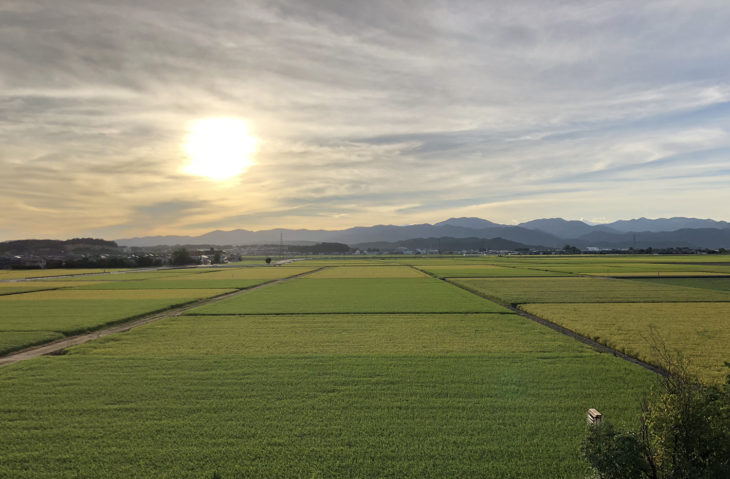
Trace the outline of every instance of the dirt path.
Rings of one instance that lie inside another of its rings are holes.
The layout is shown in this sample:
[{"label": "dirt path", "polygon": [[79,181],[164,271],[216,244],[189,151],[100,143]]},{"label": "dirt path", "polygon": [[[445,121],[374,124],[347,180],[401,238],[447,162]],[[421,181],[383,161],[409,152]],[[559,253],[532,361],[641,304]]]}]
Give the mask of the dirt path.
[{"label": "dirt path", "polygon": [[325,268],[321,267],[316,269],[285,278],[270,281],[259,285],[210,298],[203,299],[164,311],[143,316],[133,320],[100,329],[87,333],[67,337],[59,340],[10,353],[4,356],[0,356],[0,367],[25,360],[47,355],[61,355],[66,348],[78,345],[109,335],[124,332],[149,323],[163,319],[178,316],[187,311],[201,306],[219,301],[248,292],[305,276]]}]

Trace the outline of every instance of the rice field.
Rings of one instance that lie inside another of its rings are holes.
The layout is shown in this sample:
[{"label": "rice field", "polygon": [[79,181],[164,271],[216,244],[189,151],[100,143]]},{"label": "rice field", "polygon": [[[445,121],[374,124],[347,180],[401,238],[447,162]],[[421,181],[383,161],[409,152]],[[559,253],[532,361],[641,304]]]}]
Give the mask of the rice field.
[{"label": "rice field", "polygon": [[199,277],[189,278],[178,278],[173,277],[162,279],[152,279],[137,281],[115,281],[93,282],[85,282],[74,285],[73,289],[78,290],[156,290],[179,289],[242,289],[266,283],[271,280],[258,279],[213,279],[207,280]]},{"label": "rice field", "polygon": [[[697,257],[459,257],[315,258],[277,267],[250,260],[245,267],[170,269],[67,276],[10,283],[0,270],[0,354],[175,305],[239,290],[235,295],[126,332],[67,349],[64,355],[38,358],[0,368],[0,477],[37,478],[76,477],[427,477],[586,478],[589,473],[577,450],[585,431],[585,410],[593,406],[619,426],[636,421],[641,395],[656,381],[652,373],[608,354],[601,354],[568,337],[518,315],[500,304],[518,304],[525,310],[641,358],[651,360],[650,334],[661,336],[669,347],[682,351],[705,380],[717,381],[728,353],[730,306],[728,279],[710,277],[725,272],[724,257],[698,265]],[[661,274],[660,279],[617,279],[590,277],[604,273],[646,276]],[[692,277],[664,278],[674,273]]]},{"label": "rice field", "polygon": [[556,278],[511,278],[489,279],[451,279],[454,283],[507,304],[540,303],[577,303],[581,302],[592,303],[615,302],[683,302],[730,301],[730,292],[695,288],[672,284],[605,278],[573,277],[560,277]]},{"label": "rice field", "polygon": [[673,303],[555,304],[525,304],[520,307],[526,311],[544,318],[649,362],[657,362],[657,356],[652,347],[654,339],[659,339],[672,351],[679,351],[689,360],[692,371],[709,381],[722,381],[728,371],[723,365],[724,361],[730,361],[730,303],[726,302],[698,303]]},{"label": "rice field", "polygon": [[574,274],[590,274],[600,276],[617,276],[640,275],[644,276],[711,275],[730,275],[730,257],[721,255],[705,256],[692,255],[684,256],[652,256],[640,255],[634,256],[624,255],[614,256],[600,255],[596,256],[583,255],[579,256],[555,256],[537,257],[531,256],[487,257],[481,261],[494,265],[536,269]]},{"label": "rice field", "polygon": [[504,267],[489,265],[475,265],[467,264],[456,267],[452,266],[432,266],[426,265],[418,266],[425,271],[435,276],[443,278],[495,277],[524,277],[547,276],[568,276],[569,273],[546,271],[547,270],[512,267]]},{"label": "rice field", "polygon": [[642,279],[642,281],[658,284],[681,286],[698,288],[725,291],[730,291],[730,278],[662,278],[660,279]]},{"label": "rice field", "polygon": [[[596,406],[621,424],[633,421],[638,405],[625,397],[636,397],[653,381],[650,373],[608,355],[602,355],[514,314],[422,315],[259,316],[190,316],[172,318],[71,349],[65,356],[34,360],[0,369],[0,415],[3,419],[1,477],[212,477],[215,472],[222,477],[427,477],[585,477],[586,469],[576,452],[583,434],[585,409]],[[37,395],[38,383],[44,384],[44,395]]]},{"label": "rice field", "polygon": [[[334,314],[324,315],[296,314],[292,315],[208,316],[188,315],[140,329],[136,337],[104,338],[96,343],[94,348],[85,349],[84,354],[143,356],[152,351],[166,351],[166,356],[175,357],[210,354],[212,350],[221,355],[264,355],[273,353],[299,355],[346,354],[364,355],[401,354],[473,354],[526,352],[535,353],[551,353],[565,345],[564,338],[546,329],[536,328],[531,322],[513,314],[478,313],[474,314]],[[200,335],[190,335],[193,330],[205,331]]]},{"label": "rice field", "polygon": [[230,268],[207,272],[204,276],[198,278],[208,280],[272,280],[285,278],[306,273],[318,268],[308,264],[305,266],[299,266],[287,265],[275,267],[264,267]]},{"label": "rice field", "polygon": [[314,267],[286,267],[251,266],[232,268],[170,268],[128,271],[82,270],[75,269],[57,270],[0,271],[0,354],[6,353],[80,333],[191,302],[313,271]]},{"label": "rice field", "polygon": [[95,269],[87,269],[75,268],[73,269],[45,269],[23,270],[0,270],[0,281],[9,280],[52,277],[69,276],[77,276],[87,274],[91,274],[98,275],[103,274],[108,271],[117,271],[110,269],[103,270]]},{"label": "rice field", "polygon": [[196,290],[110,290],[83,291],[66,289],[0,296],[0,354],[42,342],[44,338],[52,337],[57,340],[59,334],[63,336],[92,330],[103,326],[204,298],[216,296],[231,291],[210,289]]},{"label": "rice field", "polygon": [[602,273],[590,272],[582,273],[589,276],[596,276],[618,278],[661,278],[686,277],[689,275],[695,277],[721,277],[729,275],[725,272],[690,271],[680,271],[673,270],[669,271],[615,271]]},{"label": "rice field", "polygon": [[[179,278],[194,277],[200,274],[208,273],[212,270],[199,268],[178,268],[174,269],[164,269],[144,271],[132,271],[110,272],[91,274],[84,274],[65,277],[63,281],[76,282],[85,282],[89,281],[98,282],[103,281],[118,282],[125,281],[156,280],[175,277]],[[53,278],[43,278],[39,281],[57,281]]]},{"label": "rice field", "polygon": [[[0,282],[0,295],[5,295],[22,293],[36,291],[48,290],[74,287],[78,285],[78,282],[68,281],[34,281],[12,282]],[[88,281],[89,284],[98,284],[99,282]]]},{"label": "rice field", "polygon": [[289,314],[302,312],[311,313],[387,313],[508,312],[503,307],[433,278],[354,278],[343,279],[329,278],[317,279],[307,277],[248,292],[216,303],[204,306],[197,310],[201,314]]},{"label": "rice field", "polygon": [[307,276],[314,279],[328,278],[355,279],[378,278],[424,278],[429,276],[414,268],[407,266],[337,266],[335,267],[326,267]]}]

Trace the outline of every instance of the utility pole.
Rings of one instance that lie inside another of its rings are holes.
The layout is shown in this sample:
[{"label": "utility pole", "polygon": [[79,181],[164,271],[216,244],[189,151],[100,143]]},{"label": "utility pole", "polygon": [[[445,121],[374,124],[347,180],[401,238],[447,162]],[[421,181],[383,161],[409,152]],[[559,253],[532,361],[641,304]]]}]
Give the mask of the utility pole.
[{"label": "utility pole", "polygon": [[283,231],[281,231],[280,234],[280,244],[279,253],[280,259],[283,259]]}]

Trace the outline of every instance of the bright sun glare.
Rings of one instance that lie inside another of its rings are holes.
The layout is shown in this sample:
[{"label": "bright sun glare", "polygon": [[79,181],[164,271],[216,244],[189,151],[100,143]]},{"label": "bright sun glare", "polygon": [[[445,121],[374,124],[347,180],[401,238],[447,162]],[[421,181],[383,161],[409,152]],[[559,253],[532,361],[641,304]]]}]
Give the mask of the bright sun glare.
[{"label": "bright sun glare", "polygon": [[184,144],[184,149],[190,159],[190,163],[185,166],[183,171],[189,174],[205,177],[213,180],[220,181],[234,177],[243,173],[253,164],[252,155],[256,152],[257,140],[250,133],[248,124],[243,120],[236,118],[217,117],[200,119],[192,123]]}]

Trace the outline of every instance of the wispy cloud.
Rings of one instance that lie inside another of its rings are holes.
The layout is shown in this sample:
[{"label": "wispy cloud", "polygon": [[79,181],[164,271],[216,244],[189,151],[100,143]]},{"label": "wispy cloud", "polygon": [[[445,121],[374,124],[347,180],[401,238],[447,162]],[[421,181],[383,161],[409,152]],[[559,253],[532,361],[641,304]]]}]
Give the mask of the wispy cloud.
[{"label": "wispy cloud", "polygon": [[[198,233],[217,227],[254,229],[274,226],[343,227],[361,224],[437,221],[448,215],[476,215],[503,222],[546,216],[617,218],[683,215],[730,219],[722,205],[730,203],[727,154],[730,148],[730,7],[724,1],[554,2],[546,9],[543,2],[463,2],[191,1],[126,2],[71,0],[2,1],[0,14],[0,165],[3,238],[76,235],[79,231],[123,236],[165,233]],[[253,166],[239,179],[222,185],[179,173],[186,159],[181,147],[189,123],[206,116],[238,116],[248,120],[261,145]]]}]

